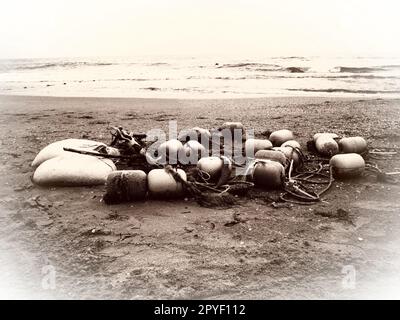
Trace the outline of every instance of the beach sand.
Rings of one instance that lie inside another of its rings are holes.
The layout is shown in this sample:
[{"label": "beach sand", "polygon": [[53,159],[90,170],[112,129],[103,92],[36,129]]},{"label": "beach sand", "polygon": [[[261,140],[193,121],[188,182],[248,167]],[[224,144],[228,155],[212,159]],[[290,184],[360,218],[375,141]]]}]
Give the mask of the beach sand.
[{"label": "beach sand", "polygon": [[[372,178],[343,182],[336,181],[321,203],[310,206],[273,207],[267,197],[243,201],[237,206],[224,210],[200,207],[194,200],[154,201],[107,206],[101,200],[105,187],[44,189],[32,185],[30,178],[33,172],[30,163],[41,148],[54,141],[67,138],[87,138],[109,143],[111,139],[107,126],[116,124],[140,133],[153,128],[168,129],[168,120],[177,120],[179,129],[197,126],[210,128],[219,126],[225,121],[240,121],[248,128],[254,128],[257,137],[267,130],[292,129],[304,147],[315,132],[331,131],[346,136],[359,135],[367,138],[370,148],[400,147],[400,100],[371,100],[328,98],[281,98],[208,100],[69,98],[0,96],[1,169],[0,206],[0,274],[1,294],[8,297],[53,298],[131,298],[215,298],[228,299],[394,297],[400,298],[399,230],[400,224],[399,185],[380,182]],[[400,163],[398,159],[374,160],[385,171],[400,171]],[[230,224],[234,213],[239,213],[245,222]],[[55,272],[55,283],[48,282],[49,269]],[[349,269],[356,277],[356,283],[348,282]]]}]

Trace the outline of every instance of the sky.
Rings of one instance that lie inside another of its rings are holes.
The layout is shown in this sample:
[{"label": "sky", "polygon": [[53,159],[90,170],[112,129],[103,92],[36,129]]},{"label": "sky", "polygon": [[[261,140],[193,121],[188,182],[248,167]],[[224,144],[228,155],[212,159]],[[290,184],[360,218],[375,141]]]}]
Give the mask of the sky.
[{"label": "sky", "polygon": [[326,56],[400,56],[400,2],[395,0],[342,0],[332,1],[310,0],[297,1],[283,0],[274,1],[240,0],[83,0],[2,0],[0,6],[0,58],[80,57],[101,56],[170,55],[282,56],[313,55]]}]

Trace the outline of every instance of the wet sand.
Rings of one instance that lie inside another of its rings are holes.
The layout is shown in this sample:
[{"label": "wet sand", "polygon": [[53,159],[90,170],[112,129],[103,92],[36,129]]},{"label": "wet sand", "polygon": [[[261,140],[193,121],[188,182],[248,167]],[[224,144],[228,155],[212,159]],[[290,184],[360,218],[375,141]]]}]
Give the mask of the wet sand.
[{"label": "wet sand", "polygon": [[[310,206],[273,207],[268,197],[241,201],[239,205],[224,210],[204,208],[191,200],[160,201],[148,200],[144,202],[109,206],[100,201],[105,187],[44,189],[32,185],[30,163],[41,148],[54,141],[67,138],[87,138],[109,143],[111,139],[107,126],[120,125],[134,131],[144,132],[153,128],[168,129],[168,120],[177,120],[179,129],[197,126],[210,128],[219,126],[225,121],[240,121],[248,128],[254,128],[256,136],[263,137],[262,132],[284,128],[292,129],[304,147],[313,133],[327,131],[347,136],[360,135],[366,138],[371,148],[400,146],[400,100],[374,100],[318,98],[284,98],[209,100],[23,97],[0,96],[1,167],[2,183],[0,189],[0,292],[2,297],[59,298],[129,298],[221,298],[228,299],[309,298],[400,297],[399,229],[400,225],[399,185],[383,183],[369,177],[343,182],[336,181],[323,202]],[[385,171],[400,171],[400,159],[373,160]],[[240,213],[244,222],[229,224],[234,213]],[[55,272],[55,288],[48,285],[49,270]],[[355,270],[356,282],[347,282],[346,273]]]}]

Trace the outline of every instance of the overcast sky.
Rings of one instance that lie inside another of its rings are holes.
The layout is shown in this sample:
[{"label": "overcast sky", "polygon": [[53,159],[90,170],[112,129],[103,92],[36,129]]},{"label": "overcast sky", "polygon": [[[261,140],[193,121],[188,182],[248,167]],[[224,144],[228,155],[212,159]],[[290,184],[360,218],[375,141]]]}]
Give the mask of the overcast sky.
[{"label": "overcast sky", "polygon": [[2,0],[0,6],[0,58],[98,56],[124,56],[154,54],[200,54],[244,56],[309,55],[381,55],[400,56],[400,1],[392,0],[369,1],[345,0],[333,1],[311,0],[298,1],[282,0],[273,1],[241,0],[49,0]]}]

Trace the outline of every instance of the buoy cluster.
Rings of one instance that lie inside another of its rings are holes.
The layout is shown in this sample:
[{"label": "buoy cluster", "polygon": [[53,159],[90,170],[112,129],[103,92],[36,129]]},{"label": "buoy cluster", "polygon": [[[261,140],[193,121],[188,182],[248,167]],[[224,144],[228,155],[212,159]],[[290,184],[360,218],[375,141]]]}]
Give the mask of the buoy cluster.
[{"label": "buoy cluster", "polygon": [[[217,190],[234,179],[249,182],[260,188],[269,190],[282,188],[295,170],[300,169],[306,159],[302,146],[291,130],[283,129],[271,132],[267,138],[257,138],[249,136],[241,122],[227,122],[215,131],[196,127],[186,131],[174,139],[164,141],[157,146],[155,157],[143,148],[140,152],[150,168],[149,170],[117,170],[113,160],[79,153],[105,148],[108,155],[118,157],[120,149],[111,147],[99,142],[79,139],[71,139],[55,142],[41,150],[31,165],[37,167],[32,179],[34,183],[44,186],[72,186],[105,184],[106,190],[103,200],[109,204],[142,200],[147,197],[158,198],[173,198],[182,197],[186,190],[186,184],[192,177],[188,175],[189,169],[196,169],[195,177],[209,189]],[[322,132],[313,135],[312,142],[316,152],[328,162],[333,176],[340,179],[360,176],[366,167],[363,156],[367,151],[367,143],[363,137],[339,137],[336,133]],[[231,150],[239,145],[241,155],[246,161],[244,165],[238,166],[234,153],[230,156],[213,154],[213,138],[216,134],[220,137],[231,134],[234,139],[218,141],[218,150]],[[75,148],[76,153],[66,152],[65,147]]]}]

